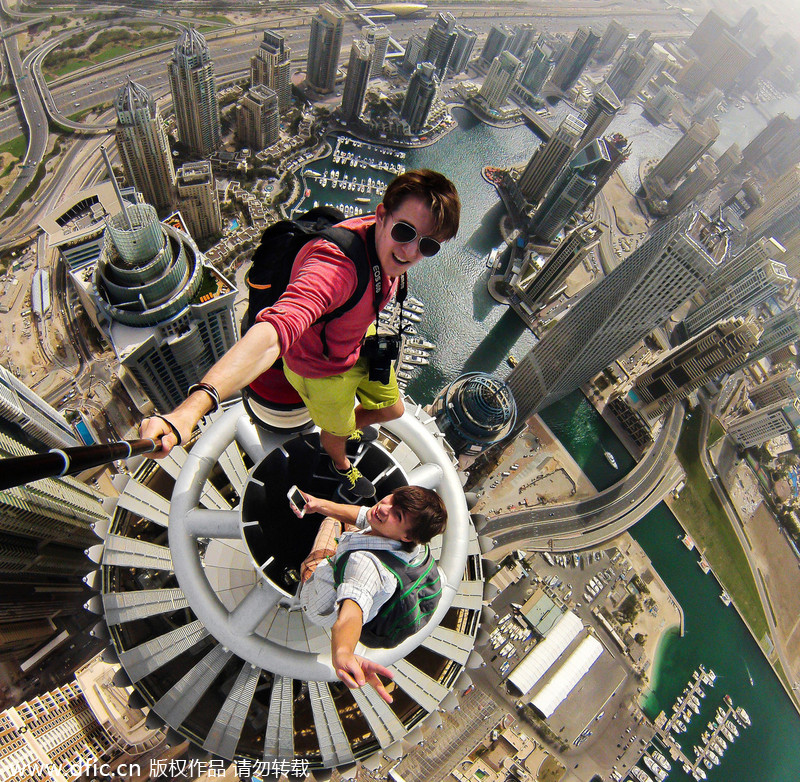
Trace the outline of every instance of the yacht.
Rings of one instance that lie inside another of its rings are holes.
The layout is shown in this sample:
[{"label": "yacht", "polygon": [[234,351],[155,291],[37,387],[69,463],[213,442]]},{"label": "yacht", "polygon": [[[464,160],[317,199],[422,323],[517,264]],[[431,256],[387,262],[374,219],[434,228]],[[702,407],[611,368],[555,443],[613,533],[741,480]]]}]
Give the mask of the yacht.
[{"label": "yacht", "polygon": [[708,749],[706,754],[713,764],[714,765],[719,765],[720,760],[717,754],[712,750]]},{"label": "yacht", "polygon": [[666,778],[666,773],[649,755],[645,754],[643,758],[644,763],[658,781],[659,782],[663,782]]},{"label": "yacht", "polygon": [[651,777],[645,772],[641,769],[637,767],[633,767],[631,770],[632,775],[640,782],[652,782]]},{"label": "yacht", "polygon": [[[732,742],[734,739],[733,733],[729,730],[726,724],[723,724],[720,729],[722,734],[728,741]],[[721,738],[720,736],[720,740],[722,740]]]},{"label": "yacht", "polygon": [[748,714],[743,707],[738,707],[734,712],[735,716],[739,719],[740,724],[744,727],[748,727],[752,724]]},{"label": "yacht", "polygon": [[414,299],[408,296],[403,303],[403,307],[408,310],[421,314],[424,312],[424,307],[423,303],[418,300]]},{"label": "yacht", "polygon": [[725,725],[728,730],[734,737],[738,737],[739,733],[738,729],[734,723],[730,720],[726,720]]},{"label": "yacht", "polygon": [[686,726],[681,719],[677,719],[674,721],[674,725],[673,729],[677,732],[682,733],[686,731]]},{"label": "yacht", "polygon": [[618,469],[618,465],[614,456],[608,451],[604,451],[604,456],[608,462],[614,469]]},{"label": "yacht", "polygon": [[662,753],[657,750],[653,750],[652,755],[662,768],[667,771],[670,771],[672,767],[669,761]]},{"label": "yacht", "polygon": [[431,350],[435,349],[435,344],[427,341],[421,337],[416,336],[407,338],[408,344],[426,349]]},{"label": "yacht", "polygon": [[694,771],[692,775],[697,780],[706,780],[707,776],[706,772],[702,768],[698,767]]},{"label": "yacht", "polygon": [[420,356],[411,355],[406,357],[406,361],[410,364],[427,365],[429,364],[429,360],[427,358]]}]

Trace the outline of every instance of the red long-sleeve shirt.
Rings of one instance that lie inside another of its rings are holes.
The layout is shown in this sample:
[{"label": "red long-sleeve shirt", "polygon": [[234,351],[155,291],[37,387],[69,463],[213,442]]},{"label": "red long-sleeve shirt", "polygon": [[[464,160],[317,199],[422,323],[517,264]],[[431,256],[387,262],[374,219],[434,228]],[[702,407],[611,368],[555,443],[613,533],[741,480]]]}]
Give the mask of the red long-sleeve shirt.
[{"label": "red long-sleeve shirt", "polygon": [[[359,303],[343,315],[326,324],[327,356],[323,355],[321,336],[323,324],[315,323],[321,316],[343,305],[356,289],[357,275],[354,263],[333,243],[321,238],[306,244],[296,257],[287,289],[274,305],[259,312],[256,321],[271,323],[277,331],[281,355],[286,365],[298,375],[309,378],[319,378],[339,374],[352,367],[359,358],[361,342],[370,324],[375,321],[374,288],[370,281]],[[365,237],[368,227],[375,223],[375,215],[346,220],[341,225]],[[384,274],[380,310],[389,302],[397,286],[397,280],[389,281]]]}]

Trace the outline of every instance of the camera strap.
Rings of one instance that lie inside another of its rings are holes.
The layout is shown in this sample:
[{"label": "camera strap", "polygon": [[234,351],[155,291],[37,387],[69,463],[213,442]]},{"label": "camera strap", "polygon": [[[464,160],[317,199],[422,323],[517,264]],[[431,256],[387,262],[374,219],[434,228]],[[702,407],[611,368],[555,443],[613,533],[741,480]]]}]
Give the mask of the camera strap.
[{"label": "camera strap", "polygon": [[[383,282],[383,277],[375,246],[375,225],[368,227],[366,244],[372,272],[372,282],[374,293],[373,303],[376,320],[376,330],[379,324],[380,304],[382,298]],[[399,280],[395,298],[400,305],[399,332],[400,336],[404,333],[403,324],[403,309],[402,305],[406,298],[408,286],[407,279],[407,273],[403,273]]]}]

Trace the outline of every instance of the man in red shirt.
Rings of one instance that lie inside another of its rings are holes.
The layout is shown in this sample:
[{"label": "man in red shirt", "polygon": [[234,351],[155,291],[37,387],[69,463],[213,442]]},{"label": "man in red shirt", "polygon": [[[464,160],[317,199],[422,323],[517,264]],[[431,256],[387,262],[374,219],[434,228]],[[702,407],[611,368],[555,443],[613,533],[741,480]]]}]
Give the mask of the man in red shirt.
[{"label": "man in red shirt", "polygon": [[[285,374],[305,402],[313,421],[321,428],[321,441],[344,488],[357,497],[373,497],[375,488],[350,462],[345,451],[348,439],[374,439],[375,433],[370,425],[396,419],[405,412],[393,370],[387,384],[369,380],[368,360],[360,356],[362,342],[378,311],[392,299],[401,275],[424,257],[436,255],[442,242],[451,239],[459,229],[460,203],[455,187],[444,175],[428,170],[405,172],[390,184],[374,216],[354,218],[341,224],[363,237],[370,257],[377,259],[381,274],[380,285],[369,284],[361,300],[345,314],[323,326],[317,319],[345,303],[356,289],[357,275],[352,261],[334,244],[322,238],[306,244],[295,259],[289,285],[275,304],[259,313],[255,324],[207,373],[182,404],[167,415],[144,419],[140,433],[147,438],[161,437],[162,449],[155,457],[163,456],[180,441],[186,441],[200,418],[213,409],[224,399],[251,383],[282,356]],[[324,327],[327,350],[323,350],[322,331]],[[361,403],[354,409],[356,395]]]}]

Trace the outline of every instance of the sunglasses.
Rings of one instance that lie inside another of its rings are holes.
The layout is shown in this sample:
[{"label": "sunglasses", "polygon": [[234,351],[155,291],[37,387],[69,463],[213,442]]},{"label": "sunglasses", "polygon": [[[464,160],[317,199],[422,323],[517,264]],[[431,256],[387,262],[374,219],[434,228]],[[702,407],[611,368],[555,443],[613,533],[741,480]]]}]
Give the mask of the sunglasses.
[{"label": "sunglasses", "polygon": [[[417,229],[412,225],[402,220],[394,221],[393,218],[393,225],[390,234],[393,240],[399,243],[404,244],[414,241],[418,236]],[[430,237],[424,236],[419,238],[418,246],[421,255],[425,257],[431,257],[437,254],[441,248],[440,242]]]}]

